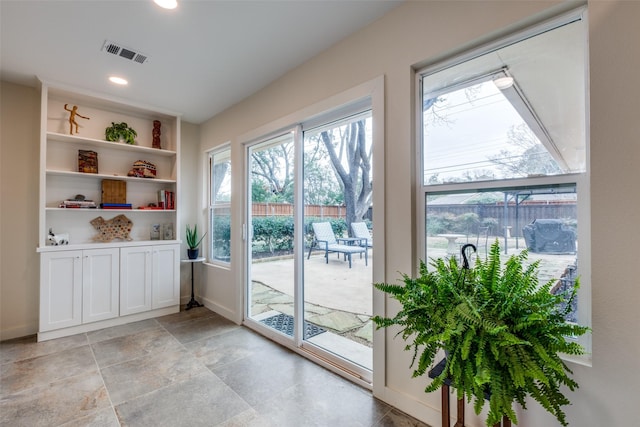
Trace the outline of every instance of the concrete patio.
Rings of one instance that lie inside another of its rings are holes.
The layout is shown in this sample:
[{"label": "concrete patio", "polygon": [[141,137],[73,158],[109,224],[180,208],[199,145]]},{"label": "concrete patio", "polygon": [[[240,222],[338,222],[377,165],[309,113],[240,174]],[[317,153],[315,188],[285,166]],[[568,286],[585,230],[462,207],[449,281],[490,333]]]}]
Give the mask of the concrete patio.
[{"label": "concrete patio", "polygon": [[[369,261],[366,267],[364,258],[353,256],[352,268],[348,267],[348,262],[334,253],[329,255],[329,263],[325,262],[324,254],[320,251],[312,252],[310,259],[304,258],[304,270],[305,320],[328,330],[332,334],[323,334],[313,338],[319,340],[334,337],[345,339],[340,346],[351,346],[355,352],[361,351],[360,346],[372,348],[373,325],[371,321],[373,296],[372,273],[373,253],[369,251]],[[294,290],[293,257],[276,259],[270,258],[253,261],[251,268],[251,276],[253,280],[252,297],[252,317],[257,320],[274,313],[294,314],[293,299]],[[552,278],[559,278],[567,265],[575,263],[577,255],[539,254],[529,253],[529,261],[541,260],[540,273],[539,277],[541,285]],[[429,238],[429,253],[431,257],[447,257],[447,240],[443,238]],[[509,242],[509,254],[500,254],[503,262],[523,249],[524,244],[521,240],[518,250],[514,240]],[[480,253],[484,256],[484,247]]]},{"label": "concrete patio", "polygon": [[[373,293],[371,264],[373,256],[369,251],[369,264],[365,267],[365,260],[355,256],[352,261],[352,268],[348,268],[348,262],[337,258],[337,254],[330,254],[329,263],[325,262],[322,252],[312,253],[310,259],[304,261],[305,288],[305,320],[364,345],[371,346],[373,328],[370,319],[372,312],[372,297]],[[264,260],[252,264],[251,276],[253,281],[252,303],[252,314],[256,316],[261,313],[275,311],[293,315],[293,293],[294,289],[293,258],[287,258],[268,261]]]}]

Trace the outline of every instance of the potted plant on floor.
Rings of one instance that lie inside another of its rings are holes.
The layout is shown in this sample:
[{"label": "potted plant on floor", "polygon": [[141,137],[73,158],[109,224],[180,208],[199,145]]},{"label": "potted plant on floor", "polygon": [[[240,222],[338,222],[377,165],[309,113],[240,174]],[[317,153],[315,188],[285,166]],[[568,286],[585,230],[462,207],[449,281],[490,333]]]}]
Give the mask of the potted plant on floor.
[{"label": "potted plant on floor", "polygon": [[198,258],[199,250],[198,246],[206,235],[206,231],[202,236],[203,237],[198,238],[197,224],[192,228],[187,223],[186,230],[186,240],[188,248],[187,253],[189,259],[194,259]]},{"label": "potted plant on floor", "polygon": [[[571,302],[576,296],[578,281],[568,296],[551,294],[550,290],[555,281],[540,285],[537,278],[538,260],[527,266],[527,250],[513,256],[502,267],[499,244],[496,240],[485,260],[478,258],[473,267],[458,263],[456,257],[431,259],[432,272],[423,261],[416,279],[403,275],[404,286],[381,283],[373,285],[401,303],[401,309],[393,318],[376,316],[372,319],[379,328],[400,327],[399,335],[408,343],[404,350],[413,350],[413,377],[423,376],[433,364],[441,349],[445,351],[446,363],[442,372],[426,387],[425,392],[435,391],[447,380],[457,391],[458,399],[474,400],[475,413],[479,414],[486,398],[490,401],[486,423],[489,427],[506,417],[517,424],[517,416],[511,405],[516,402],[525,407],[525,397],[532,396],[563,425],[568,425],[561,407],[570,403],[560,390],[563,385],[572,391],[579,385],[567,375],[571,372],[561,358],[561,354],[579,355],[584,353],[584,347],[566,338],[584,335],[590,328],[566,322],[565,316],[571,309]],[[562,304],[567,296],[570,303]]]}]

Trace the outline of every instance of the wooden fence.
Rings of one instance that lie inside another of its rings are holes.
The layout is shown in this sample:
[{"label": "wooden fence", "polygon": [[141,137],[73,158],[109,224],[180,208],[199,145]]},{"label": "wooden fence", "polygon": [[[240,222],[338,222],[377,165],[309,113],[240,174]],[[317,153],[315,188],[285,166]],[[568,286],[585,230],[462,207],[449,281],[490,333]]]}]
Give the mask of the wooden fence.
[{"label": "wooden fence", "polygon": [[[252,203],[252,216],[293,216],[294,204],[278,203]],[[303,215],[324,218],[346,218],[346,208],[342,206],[305,205],[305,211]]]},{"label": "wooden fence", "polygon": [[[560,203],[521,203],[516,210],[515,204],[508,204],[506,210],[506,219],[504,204],[500,203],[492,205],[484,204],[463,204],[429,205],[426,212],[430,215],[438,215],[451,214],[456,216],[468,213],[476,213],[481,224],[484,219],[491,218],[497,222],[497,226],[491,230],[492,236],[503,236],[505,227],[509,228],[512,237],[522,237],[522,228],[536,219],[554,218],[563,219],[569,219],[576,218],[576,204],[572,202],[562,202]],[[252,203],[252,215],[257,217],[266,216],[293,216],[293,205],[285,203]],[[346,218],[346,206],[305,205],[305,216],[325,218]],[[364,216],[371,219],[372,213],[370,208],[369,214]]]},{"label": "wooden fence", "polygon": [[437,215],[452,214],[457,216],[467,213],[474,213],[478,215],[480,222],[490,217],[498,222],[496,228],[491,230],[492,236],[504,236],[504,229],[508,226],[511,237],[523,237],[522,228],[536,219],[546,219],[550,218],[559,219],[575,219],[577,215],[575,202],[568,203],[564,203],[552,203],[548,204],[534,203],[522,203],[516,208],[515,204],[507,204],[505,219],[505,208],[503,203],[493,205],[481,204],[476,205],[470,204],[428,205],[427,210],[428,215]]}]

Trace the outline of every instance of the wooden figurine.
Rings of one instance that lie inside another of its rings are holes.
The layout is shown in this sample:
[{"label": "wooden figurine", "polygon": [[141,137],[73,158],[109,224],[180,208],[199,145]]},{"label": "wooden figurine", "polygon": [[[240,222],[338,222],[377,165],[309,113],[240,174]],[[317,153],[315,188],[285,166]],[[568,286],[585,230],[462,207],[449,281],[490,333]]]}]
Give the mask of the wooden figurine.
[{"label": "wooden figurine", "polygon": [[70,130],[70,135],[73,135],[73,127],[75,124],[75,132],[77,135],[78,131],[78,124],[75,120],[76,116],[89,120],[90,118],[82,115],[78,113],[77,109],[79,108],[75,105],[70,109],[68,108],[68,104],[64,104],[64,109],[69,112],[70,112],[69,120]]},{"label": "wooden figurine", "polygon": [[160,139],[161,133],[161,122],[158,120],[154,120],[153,123],[152,138],[153,136],[152,143],[152,147],[157,149],[161,149],[161,143]]}]

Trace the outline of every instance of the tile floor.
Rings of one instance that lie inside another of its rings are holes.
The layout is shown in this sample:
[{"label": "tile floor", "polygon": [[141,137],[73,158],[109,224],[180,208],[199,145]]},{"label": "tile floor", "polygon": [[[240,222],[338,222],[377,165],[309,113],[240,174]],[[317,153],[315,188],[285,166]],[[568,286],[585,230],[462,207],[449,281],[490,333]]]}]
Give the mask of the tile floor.
[{"label": "tile floor", "polygon": [[245,328],[238,326],[205,308],[198,308],[173,315],[39,343],[32,337],[0,342],[0,426],[172,426],[272,426],[276,427],[325,426],[337,427],[366,426],[427,426],[372,397],[371,393]]}]

